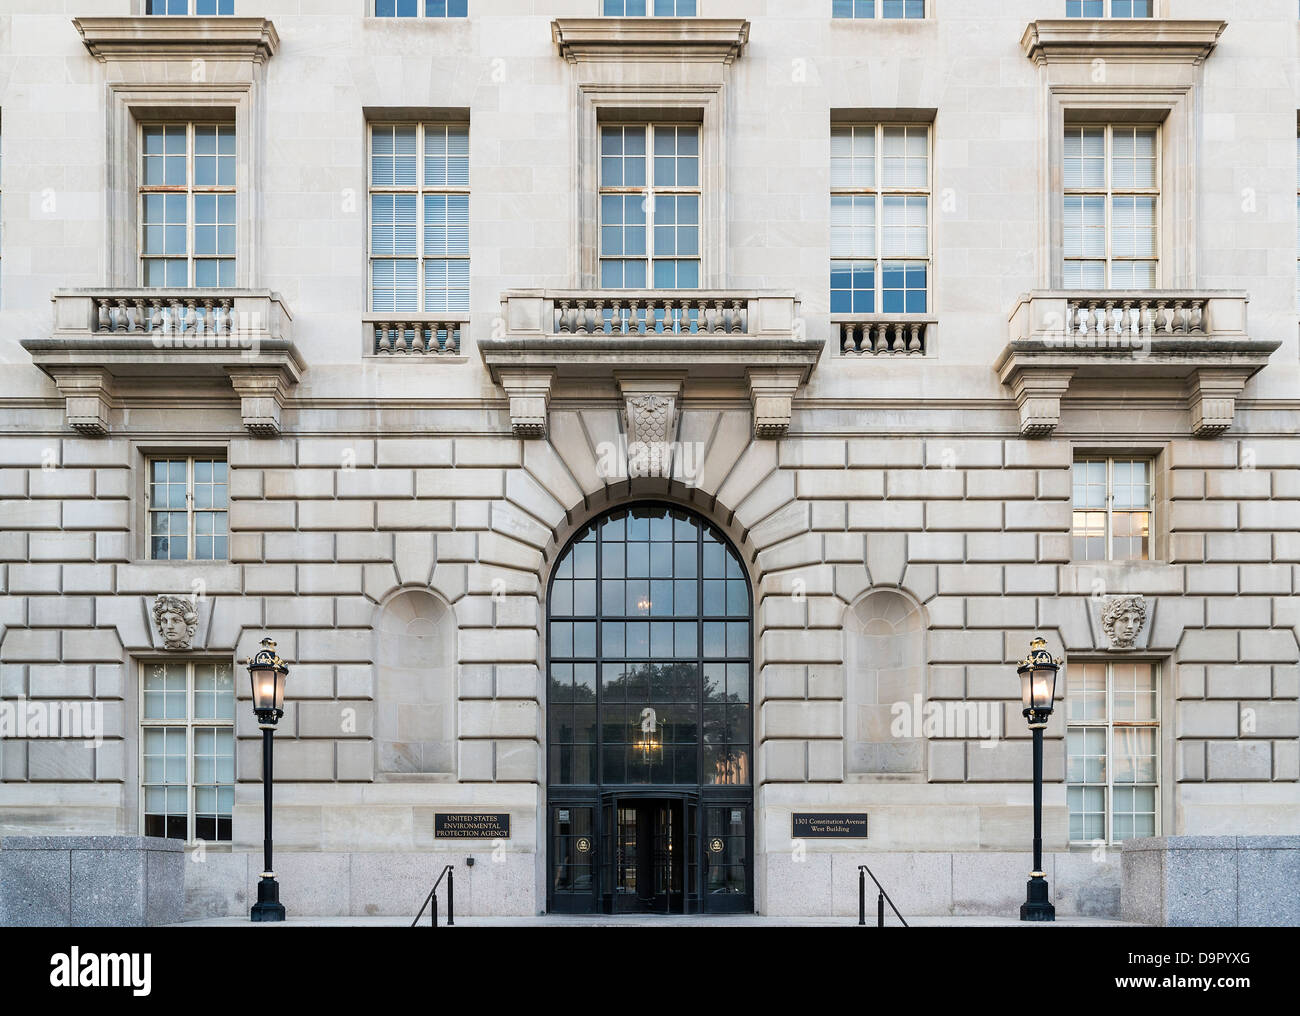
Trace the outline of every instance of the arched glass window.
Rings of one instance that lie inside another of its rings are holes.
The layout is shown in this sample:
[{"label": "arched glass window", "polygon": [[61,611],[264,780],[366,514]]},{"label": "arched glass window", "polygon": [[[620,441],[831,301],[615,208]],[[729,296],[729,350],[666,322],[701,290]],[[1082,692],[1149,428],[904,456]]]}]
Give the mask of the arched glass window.
[{"label": "arched glass window", "polygon": [[555,570],[549,601],[549,781],[551,785],[749,785],[752,779],[751,608],[749,585],[739,558],[723,535],[683,509],[654,505],[616,511],[589,524],[566,549]]}]

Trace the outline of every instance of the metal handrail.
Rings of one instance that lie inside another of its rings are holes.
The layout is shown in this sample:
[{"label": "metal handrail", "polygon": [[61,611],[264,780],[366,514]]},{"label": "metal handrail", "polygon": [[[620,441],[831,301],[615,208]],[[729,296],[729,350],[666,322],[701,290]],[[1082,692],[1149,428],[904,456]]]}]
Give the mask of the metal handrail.
[{"label": "metal handrail", "polygon": [[884,904],[887,900],[889,905],[904,927],[910,927],[879,882],[866,864],[861,864],[859,868],[859,926],[866,926],[866,876],[869,875],[877,887],[878,891],[877,908],[877,927],[884,927]]},{"label": "metal handrail", "polygon": [[447,926],[454,926],[454,865],[447,864],[442,870],[412,923],[411,927],[415,928],[427,907],[431,907],[431,927],[437,927],[438,917],[438,906],[436,893],[445,876],[447,880]]}]

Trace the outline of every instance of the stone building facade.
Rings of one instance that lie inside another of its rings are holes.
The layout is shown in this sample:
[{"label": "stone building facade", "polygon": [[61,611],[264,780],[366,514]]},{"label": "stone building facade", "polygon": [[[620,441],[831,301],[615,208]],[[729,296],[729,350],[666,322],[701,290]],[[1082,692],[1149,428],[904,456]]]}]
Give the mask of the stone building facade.
[{"label": "stone building facade", "polygon": [[[668,17],[610,16],[598,0],[469,0],[466,16],[390,17],[366,0],[236,0],[233,16],[152,16],[135,0],[11,4],[0,14],[0,835],[183,835],[188,916],[244,913],[261,868],[261,748],[240,661],[269,633],[290,667],[287,710],[275,737],[277,875],[296,914],[412,913],[443,863],[456,864],[461,909],[500,915],[607,906],[620,891],[644,898],[648,871],[667,879],[665,906],[850,914],[868,862],[906,913],[1000,913],[1021,901],[1032,829],[1030,734],[1019,714],[1016,668],[1035,634],[1066,662],[1046,740],[1045,865],[1059,913],[1119,914],[1120,844],[1128,836],[1295,834],[1300,829],[1300,380],[1292,191],[1298,109],[1296,12],[1290,0],[1155,0],[1154,17],[1081,17],[1067,0],[834,5],[829,0],[699,0]],[[709,754],[709,692],[687,704],[632,699],[630,669],[602,680],[600,720],[583,719],[579,662],[635,658],[630,641],[658,617],[649,586],[636,586],[633,521],[671,519],[683,550],[675,615],[708,643],[710,622],[741,640],[716,653],[706,643],[640,655],[740,675],[722,698],[726,759]],[[619,607],[579,608],[583,546],[628,547]],[[467,841],[434,837],[434,814],[509,814],[509,838]],[[577,697],[577,725],[624,748],[584,781],[563,767],[590,759],[555,717]],[[867,814],[866,838],[796,838],[793,817]],[[634,841],[650,838],[689,863],[639,856],[642,886],[628,888]],[[630,769],[684,747],[672,780]],[[36,730],[31,717],[84,715],[91,729]],[[711,622],[709,582],[740,583]]]}]

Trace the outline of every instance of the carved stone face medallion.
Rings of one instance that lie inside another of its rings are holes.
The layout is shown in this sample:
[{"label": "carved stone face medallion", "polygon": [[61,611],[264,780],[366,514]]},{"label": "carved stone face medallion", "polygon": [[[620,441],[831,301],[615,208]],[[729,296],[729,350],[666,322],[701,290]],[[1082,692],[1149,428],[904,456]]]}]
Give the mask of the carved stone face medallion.
[{"label": "carved stone face medallion", "polygon": [[197,629],[198,615],[193,603],[187,597],[172,595],[161,595],[155,598],[153,606],[153,615],[165,648],[171,650],[188,650],[192,648],[192,643]]},{"label": "carved stone face medallion", "polygon": [[1103,604],[1102,627],[1112,649],[1132,649],[1146,622],[1147,610],[1144,597],[1135,596],[1107,597]]}]

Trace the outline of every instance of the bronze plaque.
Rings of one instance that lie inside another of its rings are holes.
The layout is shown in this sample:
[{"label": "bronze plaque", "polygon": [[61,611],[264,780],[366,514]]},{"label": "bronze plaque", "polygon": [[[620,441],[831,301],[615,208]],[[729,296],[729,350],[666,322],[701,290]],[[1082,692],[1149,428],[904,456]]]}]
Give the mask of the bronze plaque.
[{"label": "bronze plaque", "polygon": [[845,838],[866,839],[868,835],[868,817],[866,813],[821,813],[813,814],[793,813],[792,818],[792,837],[797,839],[816,838]]},{"label": "bronze plaque", "polygon": [[508,839],[510,835],[510,813],[435,813],[434,834],[436,838],[459,839]]}]

